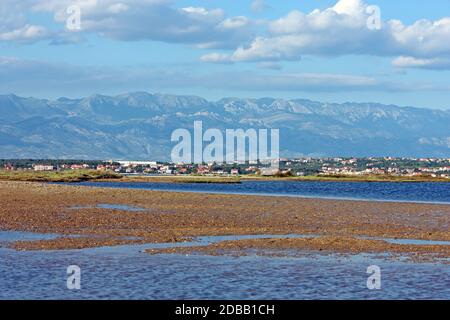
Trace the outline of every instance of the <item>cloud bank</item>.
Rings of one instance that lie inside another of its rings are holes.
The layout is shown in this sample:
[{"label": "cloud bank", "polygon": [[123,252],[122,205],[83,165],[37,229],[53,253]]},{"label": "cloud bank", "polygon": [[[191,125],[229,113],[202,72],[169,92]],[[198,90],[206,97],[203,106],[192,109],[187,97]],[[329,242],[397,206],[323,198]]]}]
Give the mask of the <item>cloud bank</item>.
[{"label": "cloud bank", "polygon": [[406,25],[398,20],[381,21],[379,28],[371,28],[370,23],[374,18],[374,7],[370,6],[361,0],[340,0],[332,7],[321,11],[317,9],[307,14],[295,10],[283,17],[269,22],[268,35],[259,35],[246,45],[239,46],[231,53],[214,53],[203,55],[201,59],[206,62],[229,63],[255,61],[273,61],[300,60],[303,55],[337,56],[352,55],[362,55],[395,57],[393,64],[397,66],[408,67],[435,68],[440,65],[446,65],[450,58],[450,18],[444,18],[436,21],[420,20],[410,25]]},{"label": "cloud bank", "polygon": [[[399,20],[380,21],[379,27],[375,28],[369,27],[377,18],[377,7],[372,6],[363,0],[338,0],[334,6],[322,10],[316,9],[309,13],[293,10],[286,15],[272,20],[257,20],[244,16],[229,16],[222,8],[208,8],[191,6],[179,7],[174,1],[160,0],[129,0],[125,1],[109,0],[2,0],[0,4],[0,42],[29,43],[45,40],[52,44],[62,45],[79,41],[83,37],[91,34],[121,41],[156,41],[191,45],[201,50],[214,49],[201,56],[201,61],[216,63],[258,62],[266,65],[270,62],[291,61],[301,60],[303,56],[331,56],[362,55],[392,58],[392,66],[399,68],[411,68],[437,70],[450,70],[450,17],[433,21],[425,19],[406,24]],[[81,8],[81,29],[73,31],[66,29],[66,22],[69,16],[67,8],[75,4]],[[60,28],[56,30],[50,30],[44,26],[29,21],[29,15],[34,13],[49,13]],[[265,1],[256,0],[251,3],[251,9],[258,13],[268,7]]]},{"label": "cloud bank", "polygon": [[46,94],[57,92],[72,94],[86,94],[98,92],[121,92],[141,90],[151,91],[160,90],[207,88],[211,89],[239,91],[243,90],[292,92],[296,91],[309,92],[396,92],[450,90],[450,88],[440,87],[427,83],[407,83],[387,81],[382,78],[346,74],[286,72],[268,73],[264,71],[256,72],[249,72],[244,70],[237,72],[210,73],[201,71],[195,72],[187,70],[159,68],[147,66],[121,68],[101,67],[91,67],[16,58],[0,56],[0,86],[3,92],[9,92],[20,93],[30,91]]},{"label": "cloud bank", "polygon": [[[208,9],[201,7],[175,7],[172,1],[158,0],[129,0],[125,1],[107,0],[21,0],[17,11],[10,11],[13,6],[13,0],[6,0],[0,4],[1,12],[7,12],[8,17],[13,20],[22,15],[27,9],[36,12],[43,12],[52,13],[55,21],[65,28],[52,35],[56,38],[68,38],[67,34],[75,33],[82,34],[89,34],[93,33],[99,36],[122,41],[141,41],[145,40],[196,45],[202,48],[232,48],[254,37],[252,20],[242,16],[230,17],[221,9]],[[3,21],[0,22],[0,29],[9,30],[8,33],[23,33],[23,37],[27,37],[34,40],[40,40],[37,33],[39,26],[28,26],[23,16],[18,26],[13,26]],[[81,13],[81,30],[66,30],[66,22],[70,15],[66,10],[73,5],[79,6]],[[14,37],[6,34],[2,37],[0,32],[0,40],[17,40],[19,36]]]}]

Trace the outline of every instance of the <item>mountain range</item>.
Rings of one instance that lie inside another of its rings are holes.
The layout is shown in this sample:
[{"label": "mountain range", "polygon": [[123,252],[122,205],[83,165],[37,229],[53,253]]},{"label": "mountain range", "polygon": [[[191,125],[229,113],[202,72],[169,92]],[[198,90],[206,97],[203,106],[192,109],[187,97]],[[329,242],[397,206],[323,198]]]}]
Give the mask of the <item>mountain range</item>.
[{"label": "mountain range", "polygon": [[170,140],[172,131],[178,128],[192,129],[194,120],[202,120],[204,128],[232,129],[243,128],[276,128],[280,130],[280,153],[283,157],[306,156],[359,156],[450,157],[450,111],[369,103],[324,103],[302,99],[289,100],[269,98],[253,99],[225,98],[218,101],[209,101],[199,97],[136,92],[114,96],[96,95],[78,99],[61,98],[54,100],[21,97],[14,95],[0,95],[0,158],[50,158],[95,159],[169,160],[173,144]]}]

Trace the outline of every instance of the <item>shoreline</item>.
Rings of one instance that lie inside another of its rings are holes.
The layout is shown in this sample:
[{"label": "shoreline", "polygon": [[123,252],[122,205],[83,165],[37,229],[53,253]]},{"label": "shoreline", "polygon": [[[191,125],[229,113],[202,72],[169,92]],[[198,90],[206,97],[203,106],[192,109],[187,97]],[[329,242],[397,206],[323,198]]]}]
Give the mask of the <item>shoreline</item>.
[{"label": "shoreline", "polygon": [[104,181],[129,182],[155,182],[178,183],[239,183],[243,181],[270,181],[315,182],[358,182],[377,183],[381,182],[392,183],[450,183],[450,179],[426,177],[418,177],[414,178],[410,177],[380,176],[329,176],[279,177],[267,176],[249,175],[227,176],[188,175],[123,175],[123,177],[117,180],[109,179],[99,179],[98,182]]},{"label": "shoreline", "polygon": [[105,182],[109,181],[120,182],[153,182],[176,183],[216,183],[220,184],[227,183],[240,183],[243,181],[278,181],[321,182],[358,182],[377,183],[381,182],[392,183],[450,183],[450,179],[425,176],[410,177],[404,176],[378,175],[363,175],[359,176],[341,175],[292,176],[284,177],[252,175],[221,176],[192,174],[188,175],[156,175],[134,174],[120,174],[109,171],[85,170],[45,171],[10,171],[0,170],[0,181],[18,181],[41,182],[73,182],[90,181]]},{"label": "shoreline", "polygon": [[[90,188],[80,186],[29,182],[10,182],[0,181],[0,197],[2,204],[0,211],[0,230],[11,230],[61,234],[60,238],[37,241],[24,241],[15,244],[20,250],[43,250],[76,249],[112,245],[167,242],[176,243],[203,236],[287,234],[318,235],[327,239],[337,239],[346,243],[343,247],[358,248],[360,241],[376,241],[356,239],[362,237],[450,241],[450,233],[447,227],[450,223],[450,209],[449,205],[398,203],[279,197],[251,196],[166,192],[132,189]],[[382,242],[366,245],[368,251],[372,244],[376,250],[395,252],[399,248],[414,255],[427,256],[437,253],[450,259],[450,246],[430,246],[424,251],[423,246],[390,244]],[[118,209],[96,207],[102,203],[142,208],[144,211],[128,211],[124,208]],[[324,251],[340,252],[333,242],[322,242]],[[280,249],[294,241],[282,239]],[[245,242],[235,244],[244,249]]]}]

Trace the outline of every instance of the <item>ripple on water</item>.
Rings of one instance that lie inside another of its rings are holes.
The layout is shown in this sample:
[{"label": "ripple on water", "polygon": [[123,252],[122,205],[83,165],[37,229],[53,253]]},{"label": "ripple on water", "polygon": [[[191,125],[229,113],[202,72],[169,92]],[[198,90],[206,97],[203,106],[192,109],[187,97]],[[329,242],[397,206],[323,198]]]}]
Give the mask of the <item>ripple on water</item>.
[{"label": "ripple on water", "polygon": [[135,183],[117,182],[82,182],[71,185],[79,185],[95,187],[126,188],[160,191],[190,192],[194,192],[218,194],[230,194],[297,197],[354,200],[404,202],[423,203],[450,204],[450,182],[434,183],[420,182],[422,183],[410,182],[397,183],[387,182],[337,182],[315,181],[243,181],[239,184],[222,184],[218,183],[210,184],[188,183],[167,183],[149,182]]},{"label": "ripple on water", "polygon": [[[435,264],[418,264],[388,261],[367,256],[351,257],[316,256],[311,255],[300,258],[274,258],[252,256],[235,258],[188,255],[162,255],[154,256],[132,251],[122,252],[95,250],[77,250],[45,252],[18,252],[0,249],[0,272],[2,276],[2,289],[0,293],[0,299],[201,299],[397,299],[449,299],[450,270],[447,266]],[[74,264],[80,266],[82,273],[82,290],[72,291],[66,289],[67,266]],[[382,271],[382,291],[369,291],[366,286],[368,265],[378,264]]]},{"label": "ripple on water", "polygon": [[[15,251],[0,248],[0,273],[2,277],[2,287],[0,299],[337,299],[450,299],[450,267],[444,264],[426,263],[417,264],[406,261],[393,261],[365,254],[347,256],[321,255],[306,252],[302,257],[262,257],[258,256],[232,257],[216,257],[196,255],[150,255],[140,252],[153,246],[161,247],[175,246],[171,244],[133,245],[77,250],[49,251]],[[72,292],[66,288],[67,266],[76,264],[82,269],[82,290]],[[382,273],[382,288],[379,292],[366,289],[367,267],[374,264],[380,266]],[[202,237],[196,241],[176,244],[176,246],[203,245],[220,241],[271,237],[271,235]],[[0,232],[0,238],[10,241],[52,238],[58,236],[16,232]],[[310,237],[310,235],[273,235],[273,237]]]}]

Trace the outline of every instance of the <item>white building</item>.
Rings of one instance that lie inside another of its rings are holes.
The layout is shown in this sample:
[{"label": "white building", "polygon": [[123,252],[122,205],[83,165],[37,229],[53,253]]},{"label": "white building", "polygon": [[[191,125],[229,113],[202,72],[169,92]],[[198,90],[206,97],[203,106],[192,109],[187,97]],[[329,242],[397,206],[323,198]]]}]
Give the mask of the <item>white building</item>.
[{"label": "white building", "polygon": [[39,164],[34,166],[34,171],[52,171],[54,170],[54,166],[52,165],[41,165]]},{"label": "white building", "polygon": [[156,161],[133,161],[126,160],[122,161],[115,161],[118,163],[122,166],[126,167],[135,166],[154,166],[158,164]]},{"label": "white building", "polygon": [[276,175],[279,171],[279,169],[273,168],[261,168],[261,170],[260,171],[262,176],[272,176]]}]

